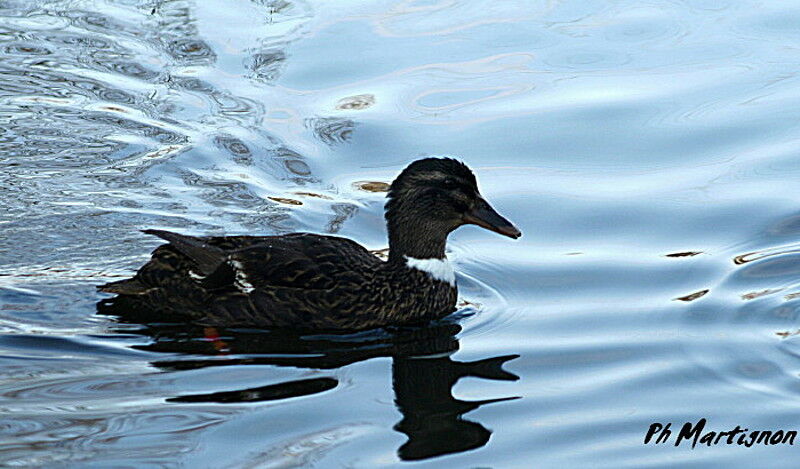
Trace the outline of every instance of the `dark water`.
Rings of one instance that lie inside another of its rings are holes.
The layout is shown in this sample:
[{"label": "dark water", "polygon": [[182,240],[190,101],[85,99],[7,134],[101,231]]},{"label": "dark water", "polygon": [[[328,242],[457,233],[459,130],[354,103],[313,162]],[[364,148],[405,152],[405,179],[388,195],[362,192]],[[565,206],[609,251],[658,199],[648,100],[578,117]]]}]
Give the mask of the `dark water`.
[{"label": "dark water", "polygon": [[[373,467],[377,466],[482,467],[657,467],[661,466],[796,467],[797,446],[644,446],[649,424],[709,419],[708,429],[800,429],[800,123],[800,3],[735,1],[406,2],[1,0],[0,22],[0,466],[93,467]],[[456,154],[475,168],[485,195],[526,234],[517,243],[472,227],[451,236],[450,256],[456,265],[465,306],[451,320],[425,329],[376,332],[345,337],[292,337],[261,331],[231,331],[169,326],[136,327],[96,314],[96,284],[128,276],[158,243],[137,231],[162,227],[195,234],[317,232],[347,235],[376,250],[385,247],[380,186],[412,159],[430,154]]]}]

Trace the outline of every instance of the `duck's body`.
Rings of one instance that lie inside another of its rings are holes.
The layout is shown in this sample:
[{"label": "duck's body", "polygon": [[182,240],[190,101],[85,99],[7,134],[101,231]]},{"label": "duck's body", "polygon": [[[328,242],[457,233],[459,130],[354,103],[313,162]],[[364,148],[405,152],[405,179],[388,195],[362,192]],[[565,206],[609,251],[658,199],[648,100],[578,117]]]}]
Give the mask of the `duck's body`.
[{"label": "duck's body", "polygon": [[[455,283],[446,278],[434,278],[431,273],[402,263],[383,261],[355,242],[345,238],[304,233],[260,237],[240,236],[195,238],[167,232],[147,231],[170,241],[155,250],[150,261],[131,279],[102,286],[103,291],[136,296],[138,300],[170,314],[183,316],[209,325],[302,328],[323,330],[338,329],[362,329],[394,324],[421,322],[443,317],[453,311],[457,294]],[[216,266],[192,258],[193,251],[208,253],[208,261],[218,260]]]},{"label": "duck's body", "polygon": [[459,225],[475,223],[511,237],[518,237],[519,233],[509,222],[498,215],[478,194],[474,176],[463,164],[447,159],[426,159],[413,163],[393,182],[387,209],[390,249],[389,260],[383,261],[355,242],[345,238],[304,233],[275,236],[192,237],[164,231],[145,230],[170,242],[154,251],[151,259],[133,278],[100,286],[101,291],[118,294],[150,309],[209,325],[294,328],[320,330],[351,330],[424,322],[442,317],[454,311],[457,295],[455,276],[444,252],[447,235]]}]

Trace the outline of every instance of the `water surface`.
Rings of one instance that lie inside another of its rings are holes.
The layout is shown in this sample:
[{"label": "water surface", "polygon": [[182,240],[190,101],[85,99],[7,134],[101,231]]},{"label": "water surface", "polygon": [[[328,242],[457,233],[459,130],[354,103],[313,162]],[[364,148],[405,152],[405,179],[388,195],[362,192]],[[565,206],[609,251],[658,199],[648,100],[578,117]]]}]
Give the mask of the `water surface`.
[{"label": "water surface", "polygon": [[[799,3],[738,1],[569,2],[395,1],[347,2],[298,1],[5,0],[0,8],[0,466],[370,467],[381,466],[478,467],[646,467],[665,466],[794,467],[795,446],[681,448],[641,444],[652,422],[709,421],[709,429],[797,429],[800,415],[800,213],[795,190],[800,169]],[[385,249],[381,187],[415,157],[456,154],[476,170],[483,192],[526,236],[515,242],[470,226],[455,232],[449,244],[464,302],[457,316],[423,330],[382,331],[343,337],[290,337],[263,331],[131,325],[97,313],[95,285],[130,275],[159,243],[137,231],[152,227],[194,234],[273,234],[304,230],[352,237],[372,249]]]}]

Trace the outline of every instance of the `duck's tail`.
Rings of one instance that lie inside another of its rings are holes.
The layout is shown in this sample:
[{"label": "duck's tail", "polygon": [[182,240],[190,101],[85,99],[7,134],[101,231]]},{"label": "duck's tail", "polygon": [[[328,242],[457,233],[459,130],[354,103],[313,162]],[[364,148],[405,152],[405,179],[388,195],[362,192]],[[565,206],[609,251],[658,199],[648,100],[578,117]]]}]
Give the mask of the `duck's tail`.
[{"label": "duck's tail", "polygon": [[159,237],[167,241],[180,252],[194,261],[197,265],[198,273],[206,276],[212,273],[224,262],[226,255],[222,249],[211,245],[200,238],[189,236],[163,230],[146,229],[142,232]]},{"label": "duck's tail", "polygon": [[140,295],[146,293],[151,290],[151,288],[141,283],[135,278],[121,280],[107,283],[102,285],[97,285],[97,290],[108,293],[124,295]]}]

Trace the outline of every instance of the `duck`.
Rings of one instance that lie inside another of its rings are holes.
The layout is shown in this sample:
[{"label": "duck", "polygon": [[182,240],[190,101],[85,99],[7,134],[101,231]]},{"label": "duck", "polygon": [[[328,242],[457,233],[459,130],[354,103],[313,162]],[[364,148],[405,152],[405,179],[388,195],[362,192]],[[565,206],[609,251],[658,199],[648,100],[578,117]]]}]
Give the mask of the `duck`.
[{"label": "duck", "polygon": [[389,186],[385,210],[389,248],[388,259],[382,260],[363,246],[348,238],[304,232],[269,236],[191,236],[164,230],[148,229],[142,231],[167,241],[152,252],[150,260],[130,278],[97,286],[100,291],[117,295],[115,299],[150,310],[166,320],[176,320],[214,327],[240,327],[326,331],[353,331],[424,323],[444,318],[456,310],[457,286],[454,270],[445,253],[448,235],[462,225],[475,225],[516,240],[522,234],[512,223],[497,212],[480,193],[475,175],[463,162],[447,157],[430,157],[417,160],[405,167]]}]

